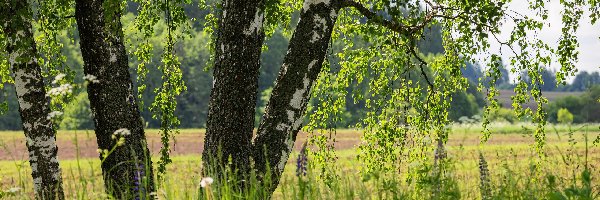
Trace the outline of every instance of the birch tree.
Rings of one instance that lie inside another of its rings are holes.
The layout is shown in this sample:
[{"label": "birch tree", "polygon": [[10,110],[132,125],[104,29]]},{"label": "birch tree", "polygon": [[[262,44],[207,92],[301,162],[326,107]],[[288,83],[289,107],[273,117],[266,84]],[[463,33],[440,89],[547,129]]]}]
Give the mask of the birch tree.
[{"label": "birch tree", "polygon": [[[355,101],[364,101],[368,111],[367,116],[358,126],[364,129],[363,143],[360,147],[360,158],[365,161],[366,171],[391,169],[401,156],[397,154],[397,148],[404,148],[405,138],[432,138],[436,141],[410,150],[425,152],[435,148],[434,166],[445,157],[444,147],[448,132],[446,128],[449,122],[447,112],[452,93],[467,89],[467,82],[459,70],[468,62],[473,62],[475,54],[485,54],[487,67],[486,76],[490,79],[489,88],[479,87],[487,92],[489,103],[485,110],[486,115],[497,108],[495,81],[501,76],[498,62],[502,55],[490,53],[490,43],[494,42],[511,51],[509,56],[515,71],[527,71],[530,75],[529,83],[521,81],[515,90],[514,105],[518,116],[530,115],[538,126],[534,133],[536,150],[541,150],[544,144],[545,113],[542,105],[548,101],[541,95],[539,87],[526,87],[543,83],[540,73],[546,66],[559,62],[561,69],[557,73],[557,82],[564,85],[566,76],[574,74],[577,70],[574,66],[577,60],[575,31],[585,8],[589,8],[593,24],[597,18],[598,2],[594,0],[584,1],[560,1],[564,7],[562,36],[555,49],[536,37],[526,37],[541,31],[548,14],[543,1],[528,1],[532,16],[520,15],[508,8],[509,0],[491,1],[438,0],[404,1],[305,0],[302,4],[291,1],[252,1],[222,0],[216,26],[214,49],[214,86],[211,92],[207,131],[203,155],[205,166],[229,167],[246,173],[253,165],[260,180],[268,175],[273,183],[269,188],[270,193],[275,190],[303,122],[313,88],[316,84],[320,94],[329,94],[310,116],[309,129],[316,128],[334,129],[335,124],[322,123],[335,117],[346,100],[334,96],[346,96],[348,86],[355,83],[369,85],[367,94],[353,94]],[[255,108],[258,65],[263,37],[274,26],[285,26],[294,10],[299,11],[299,20],[294,30],[274,88],[256,135],[252,137],[252,114]],[[424,38],[423,30],[434,25],[441,25],[445,51],[443,55],[427,62],[419,52],[417,43]],[[339,70],[332,70],[324,62],[332,39],[342,42],[344,49],[337,55],[341,60]],[[319,134],[313,141],[322,150],[332,149],[331,138]],[[507,39],[500,38],[500,25],[509,22],[515,25]],[[537,110],[524,109],[520,105],[531,98],[539,105]],[[490,120],[484,116],[482,143],[486,141],[491,131],[486,128]],[[352,41],[357,38],[369,45],[355,47]],[[328,157],[319,160],[333,161],[332,153],[315,154]],[[422,76],[418,83],[412,81],[409,74]],[[430,75],[424,70],[426,66],[432,69]],[[217,176],[225,172],[214,171]]]},{"label": "birch tree", "polygon": [[[38,54],[33,36],[32,25],[33,15],[28,1],[14,0],[2,0],[0,12],[0,21],[5,39],[6,49],[8,56],[8,64],[14,75],[14,83],[19,105],[19,110],[23,125],[32,173],[35,195],[35,199],[64,199],[61,170],[57,156],[58,148],[56,144],[56,134],[51,118],[58,113],[51,112],[49,105],[49,99],[47,95],[38,59]],[[6,70],[4,64],[2,71]]]},{"label": "birch tree", "polygon": [[80,46],[84,62],[84,72],[89,81],[87,90],[95,126],[95,132],[99,148],[104,152],[100,155],[104,180],[107,191],[112,197],[120,199],[145,198],[155,189],[151,158],[147,147],[142,118],[141,118],[136,98],[133,92],[133,86],[128,64],[128,58],[125,50],[122,27],[120,20],[122,1],[87,0],[76,0],[75,16],[80,37]]}]

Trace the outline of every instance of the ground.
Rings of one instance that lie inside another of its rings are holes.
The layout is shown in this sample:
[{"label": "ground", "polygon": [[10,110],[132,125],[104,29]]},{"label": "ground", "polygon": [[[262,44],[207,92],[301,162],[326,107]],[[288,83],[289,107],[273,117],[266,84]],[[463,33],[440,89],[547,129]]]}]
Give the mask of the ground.
[{"label": "ground", "polygon": [[[454,125],[448,143],[448,152],[455,164],[455,173],[464,199],[478,198],[479,170],[479,152],[483,153],[487,160],[491,174],[499,176],[507,170],[501,166],[507,163],[517,172],[525,171],[538,157],[536,152],[532,150],[531,125],[521,125],[502,124],[491,127],[494,133],[488,142],[481,147],[479,138],[481,129],[477,126]],[[64,185],[67,196],[80,199],[103,199],[102,184],[93,131],[59,131],[58,137],[59,155],[65,181]],[[600,175],[600,153],[600,148],[591,143],[600,133],[599,125],[595,125],[547,126],[548,143],[545,151],[551,164],[546,167],[559,175],[567,177],[576,172],[571,169],[582,169],[581,162],[586,157],[595,181]],[[174,163],[170,165],[168,176],[160,192],[165,199],[195,199],[200,178],[200,156],[202,148],[204,130],[191,129],[182,131],[176,138],[176,142],[173,149]],[[0,191],[13,187],[25,188],[17,199],[31,197],[32,192],[26,149],[22,132],[0,132]],[[339,161],[336,165],[341,166],[339,173],[346,174],[345,179],[357,179],[360,164],[356,160],[355,147],[360,144],[361,132],[354,130],[339,130],[336,136]],[[282,181],[275,195],[275,199],[284,199],[290,196],[297,197],[296,188],[298,180],[295,176],[296,151],[289,160]],[[148,130],[149,145],[156,156],[159,149],[159,136],[157,130]],[[363,191],[367,196],[375,194],[375,187],[360,185],[365,183],[350,181],[356,189],[357,194]],[[308,136],[304,132],[299,134],[295,146],[297,151]],[[337,198],[335,192],[320,191],[318,195],[324,195],[328,198]],[[565,156],[578,160],[566,165]],[[569,141],[576,142],[571,151]],[[587,149],[585,139],[586,134],[588,138]],[[570,138],[568,133],[573,133]]]}]

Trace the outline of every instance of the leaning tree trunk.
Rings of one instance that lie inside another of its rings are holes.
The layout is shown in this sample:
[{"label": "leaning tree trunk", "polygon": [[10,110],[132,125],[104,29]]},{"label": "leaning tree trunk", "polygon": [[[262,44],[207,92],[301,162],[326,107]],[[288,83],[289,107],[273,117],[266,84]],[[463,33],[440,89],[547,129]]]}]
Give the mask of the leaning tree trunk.
[{"label": "leaning tree trunk", "polygon": [[28,149],[36,199],[64,199],[60,166],[57,158],[56,133],[48,116],[50,111],[40,67],[37,62],[37,52],[35,43],[33,37],[31,20],[33,16],[29,6],[28,1],[18,0],[3,0],[1,4],[0,15],[3,32],[8,40],[6,50],[9,55],[9,62],[14,74],[15,85],[23,127],[27,142],[26,143]]},{"label": "leaning tree trunk", "polygon": [[267,106],[255,140],[253,157],[259,174],[265,174],[267,170],[266,163],[270,165],[272,182],[271,193],[275,190],[293,147],[297,134],[301,127],[303,118],[310,95],[311,88],[320,73],[337,16],[340,6],[338,1],[323,1],[305,0],[299,22],[289,44],[287,53],[277,79]]},{"label": "leaning tree trunk", "polygon": [[[264,0],[224,0],[222,4],[222,12],[217,33],[215,62],[213,75],[214,79],[210,97],[206,136],[203,154],[204,166],[216,167],[211,173],[218,176],[222,175],[224,167],[230,167],[234,170],[239,170],[239,175],[244,174],[250,169],[251,143],[253,135],[255,106],[257,95],[261,48],[264,40],[263,24],[264,14]],[[232,157],[232,165],[227,165],[228,157]]]},{"label": "leaning tree trunk", "polygon": [[76,0],[76,18],[80,39],[80,45],[84,63],[84,71],[87,76],[95,77],[96,81],[91,81],[87,88],[92,112],[94,116],[95,131],[99,148],[109,150],[116,146],[118,139],[111,138],[117,130],[127,129],[130,133],[123,136],[126,140],[124,145],[116,147],[115,151],[106,157],[101,164],[106,188],[109,194],[118,199],[132,199],[136,197],[144,197],[154,190],[154,185],[151,160],[147,146],[142,121],[132,86],[132,82],[128,68],[128,59],[124,48],[122,26],[120,22],[121,10],[119,1],[107,3],[102,0]]}]

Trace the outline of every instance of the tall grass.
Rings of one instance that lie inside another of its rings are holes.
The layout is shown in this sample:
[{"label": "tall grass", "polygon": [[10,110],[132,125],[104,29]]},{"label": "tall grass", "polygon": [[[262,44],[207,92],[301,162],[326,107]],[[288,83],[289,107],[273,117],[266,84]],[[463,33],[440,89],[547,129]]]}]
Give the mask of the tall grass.
[{"label": "tall grass", "polygon": [[[468,142],[479,137],[470,130],[458,130],[451,134],[448,149],[448,157],[443,160],[438,167],[425,167],[421,170],[419,178],[410,178],[401,170],[397,172],[375,172],[367,174],[360,173],[361,164],[356,160],[355,149],[338,150],[338,161],[332,164],[339,178],[325,185],[319,171],[308,165],[305,174],[296,172],[299,151],[291,156],[278,188],[273,195],[273,199],[592,199],[599,198],[600,189],[598,184],[600,156],[598,148],[591,143],[598,134],[598,129],[561,126],[551,131],[545,157],[539,157],[532,149],[529,142],[519,141],[511,144],[495,143],[506,139],[527,138],[526,134],[513,132],[499,135],[496,141],[493,134],[490,145],[479,146],[477,142]],[[207,176],[202,175],[200,155],[195,155],[173,156],[173,164],[168,166],[168,172],[155,194],[160,199],[263,199],[265,192],[252,174],[240,180],[236,176],[212,177],[214,181],[201,187],[201,180]],[[100,167],[100,160],[96,158],[82,158],[78,154],[74,160],[61,160],[66,198],[71,199],[117,199],[106,195]],[[10,160],[0,161],[0,199],[33,199],[33,191],[29,164],[25,158],[14,157]],[[0,142],[3,151],[11,151],[16,144]],[[234,187],[238,181],[245,181],[247,186],[242,189]],[[77,149],[80,148],[76,134],[73,141]],[[521,127],[516,128],[507,127],[511,130],[525,130]],[[311,163],[311,157],[307,157],[307,162]]]}]

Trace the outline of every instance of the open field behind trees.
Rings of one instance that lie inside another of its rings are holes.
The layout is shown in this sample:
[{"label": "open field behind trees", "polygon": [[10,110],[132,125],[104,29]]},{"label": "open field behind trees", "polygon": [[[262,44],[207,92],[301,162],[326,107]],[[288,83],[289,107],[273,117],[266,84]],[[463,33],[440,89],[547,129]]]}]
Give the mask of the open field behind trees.
[{"label": "open field behind trees", "polygon": [[[569,96],[580,96],[584,94],[586,92],[574,92],[552,91],[542,91],[543,96],[548,99],[549,102],[554,102],[555,100]],[[512,96],[516,96],[514,90],[500,90],[498,95],[497,98],[502,107],[512,109],[512,104],[513,102],[511,98]],[[529,108],[536,109],[537,107],[536,103],[532,98],[531,101],[527,103],[522,105],[525,108]]]},{"label": "open field behind trees", "polygon": [[[455,180],[462,199],[480,199],[479,151],[483,153],[488,165],[494,190],[515,191],[537,195],[536,189],[549,187],[544,179],[534,176],[531,165],[537,163],[538,156],[532,149],[533,139],[530,133],[532,126],[528,124],[511,125],[507,124],[492,124],[494,133],[483,149],[480,145],[479,139],[481,128],[477,125],[454,125],[448,141],[448,154],[452,161],[453,171],[450,171]],[[360,132],[353,130],[338,130],[336,137],[337,155],[340,161],[336,162],[337,172],[341,178],[335,183],[340,186],[329,188],[314,178],[319,176],[317,171],[310,169],[307,177],[303,177],[301,183],[295,175],[297,154],[301,145],[308,137],[306,133],[300,133],[295,145],[296,150],[288,161],[282,181],[275,193],[275,199],[336,199],[348,197],[355,199],[374,199],[389,198],[395,192],[405,193],[411,198],[420,198],[410,193],[414,189],[400,182],[390,188],[376,178],[371,178],[367,180],[358,173],[361,166],[356,160],[356,147],[360,142]],[[593,193],[600,192],[597,181],[600,176],[600,148],[591,143],[600,135],[599,124],[589,124],[570,127],[565,125],[547,127],[547,143],[545,151],[548,156],[546,161],[540,162],[544,176],[556,176],[559,185],[563,190],[573,186],[580,187],[584,184],[577,180],[585,167],[587,152],[587,163],[591,173]],[[64,180],[65,193],[68,199],[105,199],[95,139],[91,131],[59,131],[57,140]],[[158,192],[161,199],[197,199],[200,179],[200,157],[205,130],[195,129],[187,129],[177,135],[173,150],[174,163],[168,166],[168,173],[163,188]],[[0,132],[0,189],[4,191],[14,187],[24,188],[16,195],[6,199],[31,199],[33,195],[32,183],[29,165],[22,132]],[[157,130],[148,130],[149,146],[155,155],[159,148],[159,136]],[[586,134],[588,139],[588,148],[585,142]],[[574,176],[577,182],[570,182]],[[398,176],[399,181],[404,177]],[[513,186],[513,190],[506,189]]]}]

